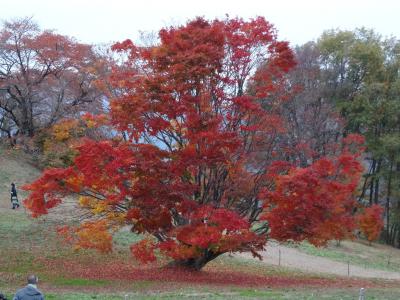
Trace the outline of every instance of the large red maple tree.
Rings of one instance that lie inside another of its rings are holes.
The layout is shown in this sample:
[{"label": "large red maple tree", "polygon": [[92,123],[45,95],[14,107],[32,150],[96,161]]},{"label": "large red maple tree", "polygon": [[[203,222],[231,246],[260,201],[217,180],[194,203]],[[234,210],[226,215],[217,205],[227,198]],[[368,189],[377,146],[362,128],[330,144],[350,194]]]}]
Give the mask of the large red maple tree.
[{"label": "large red maple tree", "polygon": [[155,250],[173,259],[173,264],[200,269],[208,262],[226,252],[250,251],[255,255],[264,248],[269,235],[279,239],[309,240],[317,245],[335,237],[341,224],[348,223],[351,213],[351,200],[360,166],[356,158],[346,146],[339,157],[325,158],[314,165],[301,169],[280,160],[279,136],[285,133],[284,125],[279,116],[279,105],[289,99],[285,76],[296,63],[287,42],[278,41],[275,28],[262,17],[247,21],[238,18],[208,21],[198,17],[183,26],[162,29],[159,33],[159,44],[151,47],[137,46],[129,40],[114,45],[113,50],[121,54],[122,63],[114,68],[110,80],[116,96],[111,100],[110,127],[125,138],[100,141],[88,140],[77,148],[79,154],[70,168],[45,170],[43,176],[25,188],[32,192],[24,204],[36,215],[45,214],[68,194],[75,193],[80,195],[80,204],[91,211],[93,218],[78,228],[62,229],[68,238],[81,247],[91,247],[110,252],[112,243],[111,232],[121,226],[129,225],[134,233],[145,234],[146,238],[131,246],[132,254],[143,261],[150,262],[156,259]]}]

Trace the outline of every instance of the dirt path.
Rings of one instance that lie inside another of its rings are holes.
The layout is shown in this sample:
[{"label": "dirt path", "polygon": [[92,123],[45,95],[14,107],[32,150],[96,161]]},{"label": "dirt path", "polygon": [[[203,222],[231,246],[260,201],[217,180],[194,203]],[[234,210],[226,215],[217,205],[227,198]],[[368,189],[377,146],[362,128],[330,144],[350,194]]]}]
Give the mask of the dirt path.
[{"label": "dirt path", "polygon": [[[279,265],[279,250],[281,254],[281,266],[297,269],[303,271],[315,273],[323,273],[344,276],[348,276],[348,264],[339,262],[327,258],[314,256],[303,253],[296,249],[287,247],[279,244],[270,242],[266,251],[261,253],[263,260],[262,262],[266,264]],[[374,269],[366,268],[354,265],[349,265],[350,277],[374,278],[389,279],[400,279],[400,273],[396,272],[383,271]],[[238,256],[249,258],[252,258],[251,254],[243,253]]]}]

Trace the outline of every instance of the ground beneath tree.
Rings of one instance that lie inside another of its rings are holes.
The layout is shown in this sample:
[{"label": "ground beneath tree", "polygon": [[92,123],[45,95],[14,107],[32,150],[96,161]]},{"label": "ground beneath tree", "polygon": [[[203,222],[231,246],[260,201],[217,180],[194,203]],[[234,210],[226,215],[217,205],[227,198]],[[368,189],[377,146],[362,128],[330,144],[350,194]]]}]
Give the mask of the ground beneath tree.
[{"label": "ground beneath tree", "polygon": [[[266,251],[261,252],[263,259],[262,263],[273,265],[279,265],[279,251],[281,256],[280,265],[284,267],[291,268],[313,273],[320,273],[344,276],[348,276],[348,268],[350,277],[375,278],[386,279],[400,279],[400,273],[378,270],[366,267],[362,267],[352,264],[343,263],[326,258],[306,254],[295,248],[288,247],[274,242],[270,242],[267,247]],[[254,258],[248,253],[240,253],[239,256],[247,258]]]},{"label": "ground beneath tree", "polygon": [[[320,273],[347,276],[348,268],[347,263],[340,262],[327,258],[306,254],[296,249],[270,242],[268,245],[267,250],[261,253],[264,259],[263,263],[271,265],[279,265],[279,249],[281,254],[281,266],[295,269],[312,273]],[[18,188],[39,176],[40,172],[25,160],[21,153],[10,152],[0,146],[0,212],[19,214],[28,214],[22,206],[18,211],[11,211],[10,197],[9,192],[11,182],[16,182]],[[361,267],[356,265],[350,264],[350,277],[392,279],[400,279],[400,273],[380,270],[367,267]],[[55,221],[51,219],[60,219],[64,220],[72,217],[66,211],[76,211],[73,199],[69,199],[69,201],[65,201],[63,208],[59,211],[56,210],[53,214],[46,216],[46,220]],[[22,200],[27,194],[19,189],[19,198]],[[251,258],[251,254],[238,254],[239,257]],[[400,253],[398,249],[393,249],[393,252]],[[71,208],[66,210],[66,206]]]}]

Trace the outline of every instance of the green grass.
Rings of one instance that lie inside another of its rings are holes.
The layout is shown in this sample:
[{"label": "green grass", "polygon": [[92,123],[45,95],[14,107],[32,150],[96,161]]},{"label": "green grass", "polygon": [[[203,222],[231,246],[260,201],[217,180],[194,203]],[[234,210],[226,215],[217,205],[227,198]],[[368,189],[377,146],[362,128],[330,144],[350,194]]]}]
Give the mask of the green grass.
[{"label": "green grass", "polygon": [[[45,293],[45,299],[48,300],[89,300],[93,299],[112,300],[120,300],[125,298],[121,295],[113,295],[89,293],[70,293],[56,294],[48,293],[50,294]],[[12,299],[11,295],[12,294],[8,295],[8,299]]]},{"label": "green grass", "polygon": [[142,235],[135,234],[128,230],[124,229],[117,231],[113,236],[113,239],[114,245],[118,248],[126,249],[128,247],[134,243],[135,243],[143,239]]},{"label": "green grass", "polygon": [[94,280],[79,278],[66,278],[60,277],[52,280],[50,281],[53,283],[58,286],[62,286],[81,287],[85,287],[102,286],[106,286],[111,284],[111,282],[107,280]]},{"label": "green grass", "polygon": [[0,212],[0,234],[4,235],[8,235],[16,237],[19,237],[15,234],[23,234],[30,230],[34,223],[33,223],[31,219],[27,218],[27,216],[17,211],[10,210],[9,212]]},{"label": "green grass", "polygon": [[[140,293],[133,291],[125,293],[112,294],[98,293],[84,293],[80,292],[72,293],[45,293],[46,299],[61,300],[85,300],[94,299],[111,300],[124,299],[127,294],[127,299],[131,300],[135,299],[144,299],[148,300],[155,299],[231,299],[262,299],[285,300],[290,299],[303,300],[351,300],[358,299],[359,290],[332,290],[328,289],[318,290],[291,289],[283,290],[264,290],[242,289],[240,290],[209,291],[203,290],[186,290],[179,292],[166,292],[158,293],[154,292]],[[400,290],[366,289],[366,299],[371,300],[398,300],[400,297]],[[7,296],[11,298],[10,292]]]},{"label": "green grass", "polygon": [[[12,210],[8,211],[0,211],[0,227],[1,249],[13,249],[17,248],[20,250],[25,249],[30,251],[34,248],[40,247],[41,245],[45,245],[48,240],[55,241],[55,235],[56,237],[55,228],[51,224],[45,223],[39,219],[32,219],[21,209],[17,211]],[[50,244],[54,246],[54,243]]]}]

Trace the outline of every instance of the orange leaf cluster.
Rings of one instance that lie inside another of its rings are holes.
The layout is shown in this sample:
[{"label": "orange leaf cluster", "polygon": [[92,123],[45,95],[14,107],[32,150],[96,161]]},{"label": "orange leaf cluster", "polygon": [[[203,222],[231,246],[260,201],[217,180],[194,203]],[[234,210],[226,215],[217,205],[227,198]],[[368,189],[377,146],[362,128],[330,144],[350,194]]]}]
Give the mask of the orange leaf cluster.
[{"label": "orange leaf cluster", "polygon": [[364,208],[362,213],[358,215],[357,219],[359,228],[369,242],[377,240],[384,226],[384,223],[382,217],[383,209],[380,205],[374,205],[370,207]]}]

